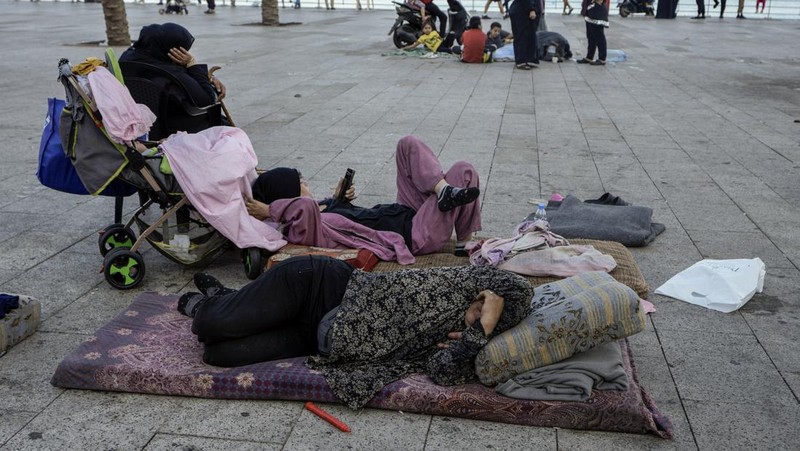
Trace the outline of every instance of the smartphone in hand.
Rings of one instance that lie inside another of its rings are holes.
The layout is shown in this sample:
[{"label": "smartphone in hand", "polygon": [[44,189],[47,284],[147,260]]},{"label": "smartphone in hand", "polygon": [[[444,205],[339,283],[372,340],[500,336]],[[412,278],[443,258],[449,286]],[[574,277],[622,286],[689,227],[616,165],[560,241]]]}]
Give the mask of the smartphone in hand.
[{"label": "smartphone in hand", "polygon": [[346,194],[352,185],[355,172],[353,169],[349,168],[346,171],[341,187],[337,196],[337,201],[341,202],[346,200]]}]

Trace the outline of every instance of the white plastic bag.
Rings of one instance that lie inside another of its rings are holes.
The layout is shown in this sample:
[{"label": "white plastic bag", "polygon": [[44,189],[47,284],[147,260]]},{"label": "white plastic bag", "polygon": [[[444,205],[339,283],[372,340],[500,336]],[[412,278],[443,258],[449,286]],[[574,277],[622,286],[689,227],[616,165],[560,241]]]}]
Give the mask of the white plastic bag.
[{"label": "white plastic bag", "polygon": [[766,272],[764,262],[758,258],[747,259],[714,260],[708,259],[702,260],[674,276],[655,290],[655,293],[725,313],[729,313],[737,310],[753,297],[756,292],[762,292]]}]

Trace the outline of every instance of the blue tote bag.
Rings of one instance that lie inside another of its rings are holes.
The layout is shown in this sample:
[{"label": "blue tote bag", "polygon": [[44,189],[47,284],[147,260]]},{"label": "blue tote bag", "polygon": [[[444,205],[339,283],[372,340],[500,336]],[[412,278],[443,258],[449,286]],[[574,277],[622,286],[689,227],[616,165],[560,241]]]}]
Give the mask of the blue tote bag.
[{"label": "blue tote bag", "polygon": [[[68,193],[84,195],[89,194],[80,179],[70,159],[66,154],[63,148],[59,131],[61,112],[66,104],[64,100],[53,98],[48,98],[48,110],[40,144],[37,173],[37,177],[43,185],[55,190]],[[135,187],[115,179],[100,195],[116,197],[121,196],[128,196],[136,192]]]}]

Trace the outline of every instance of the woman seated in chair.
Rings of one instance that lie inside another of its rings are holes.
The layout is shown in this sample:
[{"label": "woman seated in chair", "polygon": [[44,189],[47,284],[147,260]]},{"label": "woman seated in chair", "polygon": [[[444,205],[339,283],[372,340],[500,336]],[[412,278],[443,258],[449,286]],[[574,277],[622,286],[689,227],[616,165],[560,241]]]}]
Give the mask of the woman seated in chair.
[{"label": "woman seated in chair", "polygon": [[351,408],[362,408],[383,386],[412,373],[427,373],[437,384],[448,385],[466,383],[475,377],[474,358],[491,337],[515,326],[530,313],[531,285],[521,276],[494,268],[470,266],[408,270],[385,273],[372,273],[355,270],[345,262],[325,256],[302,256],[284,260],[238,291],[224,287],[217,279],[205,274],[196,274],[194,280],[200,292],[185,293],[178,302],[178,311],[193,318],[192,331],[204,345],[203,361],[211,365],[231,367],[285,358],[312,355],[307,362],[308,367],[321,371],[336,396]]},{"label": "woman seated in chair", "polygon": [[[159,118],[161,136],[150,139],[159,139],[177,131],[196,132],[217,125],[223,125],[221,109],[216,107],[210,109],[206,115],[189,115],[180,106],[187,103],[198,108],[212,107],[225,97],[226,91],[224,84],[217,78],[209,75],[207,65],[198,63],[189,51],[194,41],[192,34],[180,25],[172,23],[146,25],[142,28],[138,40],[119,57],[125,78],[132,76],[145,77],[157,84],[162,91],[168,93],[170,104],[159,111],[154,111]],[[152,68],[132,68],[123,63],[144,63]],[[135,99],[137,93],[131,92]]]}]

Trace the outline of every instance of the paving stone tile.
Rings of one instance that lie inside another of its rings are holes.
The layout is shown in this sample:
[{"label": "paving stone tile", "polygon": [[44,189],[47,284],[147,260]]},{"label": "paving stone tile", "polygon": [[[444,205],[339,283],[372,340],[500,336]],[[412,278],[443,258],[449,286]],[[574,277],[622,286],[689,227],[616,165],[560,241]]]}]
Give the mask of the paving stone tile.
[{"label": "paving stone tile", "polygon": [[183,399],[180,406],[175,407],[170,416],[160,427],[158,432],[162,433],[188,435],[230,440],[246,440],[277,444],[284,443],[292,432],[292,426],[302,409],[302,403],[278,401],[261,401],[198,399]]},{"label": "paving stone tile", "polygon": [[0,409],[30,411],[40,411],[46,407],[65,390],[49,385],[50,379],[62,357],[72,351],[85,337],[80,335],[38,332],[11,348],[0,362]]},{"label": "paving stone tile", "polygon": [[237,440],[230,440],[171,434],[164,434],[158,433],[152,439],[143,449],[143,451],[173,451],[177,449],[184,450],[211,451],[276,451],[282,449],[281,445],[260,442]]},{"label": "paving stone tile", "polygon": [[21,429],[38,414],[38,412],[11,410],[0,408],[0,446],[8,440]]},{"label": "paving stone tile", "polygon": [[796,400],[772,362],[754,337],[749,334],[727,333],[704,331],[678,331],[658,329],[662,344],[676,384],[681,395],[682,399],[709,402],[793,406],[797,405]]},{"label": "paving stone tile", "polygon": [[[351,430],[350,434],[342,433],[330,424],[308,411],[303,409],[285,445],[289,449],[307,450],[350,449],[389,449],[422,450],[425,445],[426,436],[431,426],[431,416],[371,409],[361,412],[355,412],[342,405],[323,404],[322,408],[349,426]],[[378,429],[382,430],[380,435],[373,433]],[[299,408],[303,405],[296,403]],[[390,428],[384,427],[391,424]]]},{"label": "paving stone tile", "polygon": [[73,390],[64,393],[51,403],[32,421],[6,443],[7,448],[19,450],[57,449],[99,449],[99,443],[105,449],[141,449],[149,442],[160,425],[168,418],[179,403],[179,398],[156,396],[109,393]]},{"label": "paving stone tile", "polygon": [[562,429],[557,430],[558,438],[558,449],[581,451],[588,451],[600,449],[610,449],[623,451],[654,450],[682,450],[697,449],[692,441],[679,439],[667,440],[654,436],[631,434],[624,434],[604,432],[592,432]]},{"label": "paving stone tile", "polygon": [[685,405],[700,449],[716,450],[733,449],[766,450],[795,450],[800,440],[800,430],[796,426],[800,418],[800,408],[797,404],[788,406],[784,405],[769,405],[742,403],[698,401],[686,400]]},{"label": "paving stone tile", "polygon": [[792,264],[774,244],[760,232],[741,232],[698,230],[686,230],[704,258],[713,259],[741,259],[760,258],[768,268],[794,268]]},{"label": "paving stone tile", "polygon": [[26,271],[0,286],[3,291],[25,294],[37,298],[42,304],[42,319],[45,320],[59,310],[70,304],[78,297],[82,295],[102,281],[104,277],[98,271],[102,262],[99,257],[82,254],[74,254],[60,253],[50,258],[33,268]]},{"label": "paving stone tile", "polygon": [[515,447],[517,443],[526,443],[527,447],[543,450],[557,450],[556,439],[557,429],[522,426],[454,418],[434,416],[431,421],[425,444],[425,451],[460,449],[509,449]]}]

